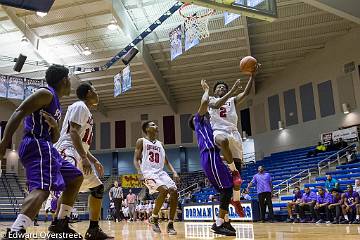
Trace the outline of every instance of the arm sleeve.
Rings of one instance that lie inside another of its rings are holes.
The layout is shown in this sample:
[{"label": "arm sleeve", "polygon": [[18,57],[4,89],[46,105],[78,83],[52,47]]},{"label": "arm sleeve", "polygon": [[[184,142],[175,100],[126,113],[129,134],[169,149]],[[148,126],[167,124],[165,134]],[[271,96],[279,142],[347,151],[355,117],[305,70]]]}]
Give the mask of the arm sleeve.
[{"label": "arm sleeve", "polygon": [[72,122],[73,122],[81,126],[84,126],[88,120],[88,113],[87,109],[84,106],[80,105],[76,105],[71,111],[69,117],[69,121]]}]

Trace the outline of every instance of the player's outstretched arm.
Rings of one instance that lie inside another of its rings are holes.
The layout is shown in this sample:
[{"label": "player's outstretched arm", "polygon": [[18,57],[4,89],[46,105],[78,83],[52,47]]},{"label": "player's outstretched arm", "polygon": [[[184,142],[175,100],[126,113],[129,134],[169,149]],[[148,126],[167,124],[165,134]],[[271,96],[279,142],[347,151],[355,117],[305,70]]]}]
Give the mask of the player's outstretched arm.
[{"label": "player's outstretched arm", "polygon": [[249,80],[244,91],[245,92],[243,92],[239,94],[235,97],[235,104],[237,105],[241,103],[247,96],[250,92],[251,89],[254,82],[254,75],[251,75]]},{"label": "player's outstretched arm", "polygon": [[5,154],[7,146],[11,140],[13,135],[20,124],[25,117],[42,108],[47,106],[51,103],[53,96],[49,90],[45,89],[40,89],[23,101],[19,107],[15,111],[11,116],[7,124],[4,132],[4,136],[0,144],[0,161]]},{"label": "player's outstretched arm", "polygon": [[142,156],[143,144],[143,139],[141,138],[139,138],[136,143],[134,155],[134,165],[138,173],[138,174],[142,174],[140,166]]},{"label": "player's outstretched arm", "polygon": [[211,108],[218,109],[225,104],[227,100],[231,97],[238,91],[241,86],[241,82],[240,79],[238,79],[233,86],[223,97],[219,98],[214,98],[210,99],[209,103],[209,107]]},{"label": "player's outstretched arm", "polygon": [[208,110],[209,98],[209,87],[206,82],[206,80],[201,80],[201,85],[204,91],[204,93],[201,100],[200,106],[198,110],[198,114],[201,116],[205,115]]}]

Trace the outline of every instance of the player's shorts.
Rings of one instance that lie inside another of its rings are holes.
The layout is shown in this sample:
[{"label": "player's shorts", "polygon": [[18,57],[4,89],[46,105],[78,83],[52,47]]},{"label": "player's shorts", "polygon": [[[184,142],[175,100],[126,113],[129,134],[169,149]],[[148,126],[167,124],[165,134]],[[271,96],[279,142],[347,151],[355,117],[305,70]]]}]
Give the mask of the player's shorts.
[{"label": "player's shorts", "polygon": [[229,147],[232,154],[233,158],[242,159],[243,159],[243,148],[242,139],[240,133],[237,131],[230,131],[218,130],[214,130],[213,134],[214,138],[214,143],[215,141],[216,136],[220,134],[226,137],[229,141]]},{"label": "player's shorts", "polygon": [[149,189],[149,193],[152,194],[157,192],[158,187],[162,186],[166,186],[169,190],[171,188],[176,190],[177,188],[175,183],[165,171],[160,171],[159,173],[149,174],[144,174],[144,178],[146,187]]},{"label": "player's shorts", "polygon": [[[63,147],[65,148],[60,147],[59,150],[60,153],[63,158],[70,163],[75,166],[83,173],[82,165],[80,156],[74,147]],[[89,174],[82,174],[84,175],[84,179],[79,191],[80,192],[86,192],[90,191],[90,188],[94,188],[102,184],[102,183],[97,174],[94,166],[91,163],[92,167],[92,172]]]},{"label": "player's shorts", "polygon": [[43,139],[39,139],[29,136],[25,136],[22,140],[19,147],[19,157],[26,171],[26,175],[29,192],[36,189],[40,189],[48,191],[52,190],[55,191],[63,191],[66,187],[66,185],[82,174],[78,169],[68,162],[64,160],[50,142]]},{"label": "player's shorts", "polygon": [[203,152],[201,155],[201,165],[203,169],[206,176],[215,189],[219,190],[233,187],[233,183],[232,176],[229,169],[224,163],[221,158],[219,152],[211,151],[209,152]]}]

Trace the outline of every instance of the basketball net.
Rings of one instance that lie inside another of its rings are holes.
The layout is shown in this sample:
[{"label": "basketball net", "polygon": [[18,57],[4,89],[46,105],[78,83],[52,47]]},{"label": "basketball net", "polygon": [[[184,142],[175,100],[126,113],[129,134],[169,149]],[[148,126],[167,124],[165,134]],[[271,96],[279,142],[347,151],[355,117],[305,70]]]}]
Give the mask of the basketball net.
[{"label": "basketball net", "polygon": [[185,31],[191,41],[192,40],[197,38],[201,40],[206,38],[210,36],[208,26],[210,16],[215,13],[215,10],[206,8],[201,8],[200,10],[198,6],[191,5],[189,4],[185,4],[180,8],[179,12],[181,16],[185,19]]}]

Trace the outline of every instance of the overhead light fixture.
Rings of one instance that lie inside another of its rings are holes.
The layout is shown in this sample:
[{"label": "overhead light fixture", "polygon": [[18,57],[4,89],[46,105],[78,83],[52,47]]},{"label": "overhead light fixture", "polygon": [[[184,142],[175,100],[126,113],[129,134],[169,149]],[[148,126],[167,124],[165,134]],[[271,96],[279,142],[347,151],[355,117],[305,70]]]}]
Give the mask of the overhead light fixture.
[{"label": "overhead light fixture", "polygon": [[16,150],[15,144],[12,144],[12,152],[15,152]]},{"label": "overhead light fixture", "polygon": [[88,48],[90,47],[85,47],[82,53],[83,55],[87,56],[92,54],[92,51]]},{"label": "overhead light fixture", "polygon": [[115,20],[111,20],[110,24],[106,27],[111,31],[114,31],[118,29],[118,26]]},{"label": "overhead light fixture", "polygon": [[246,131],[243,131],[242,134],[242,136],[243,134],[242,139],[245,140],[247,139],[247,135]]},{"label": "overhead light fixture", "polygon": [[279,130],[283,130],[284,129],[284,125],[282,121],[280,121],[282,120],[278,121],[278,128]]},{"label": "overhead light fixture", "polygon": [[342,105],[342,109],[344,114],[349,114],[350,112],[350,108],[348,104],[344,103]]},{"label": "overhead light fixture", "polygon": [[28,47],[30,44],[29,40],[25,37],[27,36],[22,36],[20,44],[20,47],[23,48]]},{"label": "overhead light fixture", "polygon": [[37,10],[36,15],[43,18],[44,17],[49,13],[45,12],[42,12],[38,11]]}]

